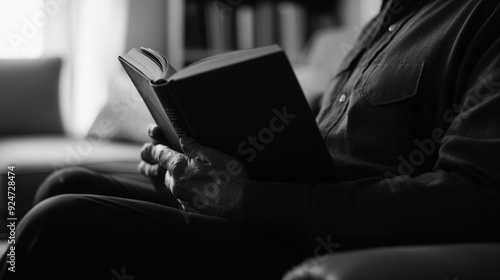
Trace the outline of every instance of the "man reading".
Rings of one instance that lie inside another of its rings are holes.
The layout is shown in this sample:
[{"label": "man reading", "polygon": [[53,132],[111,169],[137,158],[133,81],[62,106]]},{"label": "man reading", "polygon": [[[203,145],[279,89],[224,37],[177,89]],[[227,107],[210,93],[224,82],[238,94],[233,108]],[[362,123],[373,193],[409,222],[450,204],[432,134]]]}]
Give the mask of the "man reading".
[{"label": "man reading", "polygon": [[[181,138],[182,154],[162,145],[157,129],[150,130],[155,142],[144,146],[139,171],[164,185],[169,195],[161,200],[152,186],[107,176],[83,169],[58,170],[41,187],[36,199],[37,205],[18,226],[16,247],[17,273],[51,279],[110,279],[117,276],[139,279],[277,279],[294,265],[315,254],[329,252],[328,248],[318,247],[319,241],[336,250],[408,244],[500,241],[500,3],[496,1],[385,0],[381,12],[368,24],[332,79],[331,85],[323,96],[317,121],[341,182],[313,184],[262,182],[249,180],[244,166],[228,155],[201,145],[195,139]],[[230,176],[212,178],[210,171],[225,172]]]}]

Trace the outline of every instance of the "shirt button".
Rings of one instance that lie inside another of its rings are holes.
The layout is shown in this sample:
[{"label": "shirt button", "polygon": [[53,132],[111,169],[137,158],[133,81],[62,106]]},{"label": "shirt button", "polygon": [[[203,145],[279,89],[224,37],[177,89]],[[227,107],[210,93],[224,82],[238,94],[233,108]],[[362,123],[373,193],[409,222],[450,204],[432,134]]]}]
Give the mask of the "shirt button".
[{"label": "shirt button", "polygon": [[344,94],[342,94],[339,99],[339,102],[342,103],[346,101],[347,100],[347,96]]},{"label": "shirt button", "polygon": [[394,24],[393,24],[389,26],[388,30],[391,32],[395,30],[396,29],[396,25]]}]

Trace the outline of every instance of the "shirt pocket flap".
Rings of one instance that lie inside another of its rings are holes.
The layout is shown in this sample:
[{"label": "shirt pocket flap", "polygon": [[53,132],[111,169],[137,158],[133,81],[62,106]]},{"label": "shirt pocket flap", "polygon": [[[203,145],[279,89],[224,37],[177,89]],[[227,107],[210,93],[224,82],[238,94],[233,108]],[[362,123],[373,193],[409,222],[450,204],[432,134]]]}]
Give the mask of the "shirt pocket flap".
[{"label": "shirt pocket flap", "polygon": [[371,105],[382,105],[402,101],[413,96],[417,93],[418,87],[423,69],[424,63],[418,64],[374,64],[367,69],[367,75],[361,90],[361,95],[366,98]]}]

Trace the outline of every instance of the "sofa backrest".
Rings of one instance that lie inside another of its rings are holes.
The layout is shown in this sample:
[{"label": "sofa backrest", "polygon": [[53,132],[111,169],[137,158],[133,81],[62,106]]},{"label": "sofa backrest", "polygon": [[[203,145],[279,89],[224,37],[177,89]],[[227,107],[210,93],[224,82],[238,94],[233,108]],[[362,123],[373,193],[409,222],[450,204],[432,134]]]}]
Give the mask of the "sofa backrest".
[{"label": "sofa backrest", "polygon": [[62,62],[61,58],[43,58],[41,59],[0,59],[0,137],[20,135],[39,134],[60,134],[64,133],[59,105],[59,81]]}]

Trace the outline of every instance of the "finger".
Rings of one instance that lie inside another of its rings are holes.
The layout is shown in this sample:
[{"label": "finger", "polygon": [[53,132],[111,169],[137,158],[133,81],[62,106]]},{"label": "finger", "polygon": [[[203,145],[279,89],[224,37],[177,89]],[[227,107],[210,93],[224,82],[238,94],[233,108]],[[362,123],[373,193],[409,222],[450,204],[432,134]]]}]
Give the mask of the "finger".
[{"label": "finger", "polygon": [[207,147],[201,145],[198,141],[193,138],[189,137],[183,137],[180,139],[180,143],[182,151],[188,156],[192,158],[194,158],[201,161],[208,162],[206,155],[208,151]]},{"label": "finger", "polygon": [[185,168],[188,164],[189,158],[185,155],[167,147],[163,145],[159,144],[151,147],[151,154],[155,162],[159,163],[159,165],[169,171],[174,178],[176,178],[183,173]]},{"label": "finger", "polygon": [[151,124],[148,128],[148,134],[150,138],[152,138],[153,145],[154,144],[167,144],[167,139],[156,124]]},{"label": "finger", "polygon": [[152,164],[156,164],[158,163],[155,159],[152,153],[152,149],[154,145],[155,144],[150,143],[146,143],[142,146],[141,151],[141,159],[146,162]]},{"label": "finger", "polygon": [[177,152],[171,149],[164,145],[160,144],[145,143],[141,149],[141,159],[146,162],[152,164],[159,164],[162,166],[164,165],[161,163],[166,161],[166,157],[170,157],[174,156],[176,157],[183,156],[183,154]]},{"label": "finger", "polygon": [[157,177],[159,173],[158,171],[159,167],[159,165],[155,164],[150,164],[144,161],[141,161],[139,164],[138,168],[140,173],[148,177]]}]

